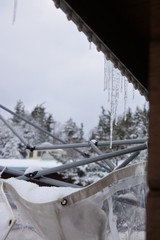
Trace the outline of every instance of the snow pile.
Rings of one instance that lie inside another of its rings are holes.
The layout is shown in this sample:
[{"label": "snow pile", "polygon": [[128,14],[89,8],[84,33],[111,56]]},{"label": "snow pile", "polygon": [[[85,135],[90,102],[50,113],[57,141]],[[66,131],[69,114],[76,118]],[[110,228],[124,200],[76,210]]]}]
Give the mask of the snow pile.
[{"label": "snow pile", "polygon": [[72,193],[78,190],[80,190],[79,188],[63,187],[44,187],[46,186],[40,187],[34,183],[23,181],[25,180],[18,180],[15,178],[10,178],[4,181],[8,183],[16,190],[16,191],[21,197],[30,202],[35,203],[41,203],[53,201],[60,199],[67,195]]},{"label": "snow pile", "polygon": [[20,168],[37,167],[37,166],[43,168],[48,168],[55,167],[59,165],[61,165],[61,163],[55,160],[43,160],[27,159],[0,159],[0,166],[9,167]]}]

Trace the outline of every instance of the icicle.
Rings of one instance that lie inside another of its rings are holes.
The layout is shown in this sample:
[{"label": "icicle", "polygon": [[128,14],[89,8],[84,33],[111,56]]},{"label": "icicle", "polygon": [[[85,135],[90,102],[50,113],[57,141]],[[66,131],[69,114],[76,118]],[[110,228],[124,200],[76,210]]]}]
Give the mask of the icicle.
[{"label": "icicle", "polygon": [[111,94],[111,88],[110,84],[111,86],[112,76],[112,63],[111,61],[106,59],[105,54],[104,57],[104,91],[107,90],[108,90],[108,102],[110,102]]},{"label": "icicle", "polygon": [[125,71],[126,70],[120,71],[117,67],[117,66],[114,67],[113,63],[109,60],[106,59],[106,56],[104,56],[104,90],[108,89],[107,90],[108,96],[108,102],[110,102],[110,148],[112,148],[113,128],[113,124],[117,125],[118,117],[117,110],[118,112],[118,104],[120,93],[124,95],[124,119],[126,120],[127,103],[128,95],[128,80],[126,76],[124,75]]},{"label": "icicle", "polygon": [[113,64],[110,60],[108,61],[107,62],[105,55],[104,58],[104,90],[108,89],[108,102],[110,102],[110,110],[111,114],[110,119],[110,148],[112,148],[112,144],[113,126],[114,120],[116,119],[115,123],[116,122],[117,124],[117,113],[119,94],[119,89],[120,85],[119,81],[120,76],[120,72],[119,70],[114,68]]},{"label": "icicle", "polygon": [[89,50],[91,50],[92,46],[92,42],[89,42]]},{"label": "icicle", "polygon": [[111,113],[110,126],[110,150],[112,147],[113,133],[113,117]]},{"label": "icicle", "polygon": [[135,98],[135,90],[133,85],[132,84],[133,92],[133,101]]},{"label": "icicle", "polygon": [[110,120],[110,148],[112,148],[112,144],[113,132],[113,124],[115,116],[115,104],[116,88],[116,84],[115,84],[116,82],[114,76],[114,70],[113,65],[112,63],[112,68],[111,75],[112,73],[111,78],[112,83],[111,92],[111,111],[110,115],[111,113]]},{"label": "icicle", "polygon": [[127,105],[128,91],[128,83],[127,85],[128,82],[126,77],[124,77],[124,120],[126,120],[126,113]]},{"label": "icicle", "polygon": [[16,16],[17,6],[17,0],[14,0],[13,14],[12,24],[14,24],[15,20],[16,20]]},{"label": "icicle", "polygon": [[124,83],[123,79],[124,81],[124,77],[120,74],[121,78],[121,94],[123,91],[123,87]]},{"label": "icicle", "polygon": [[108,61],[108,102],[112,101],[111,100],[111,89],[113,74],[113,65],[111,61]]},{"label": "icicle", "polygon": [[115,75],[116,79],[116,86],[115,101],[115,125],[117,125],[117,114],[118,104],[119,94],[120,80],[119,82],[120,78],[120,72],[117,68],[115,74],[116,72],[116,77]]},{"label": "icicle", "polygon": [[108,62],[104,54],[104,92],[106,90],[108,86],[107,81],[108,83]]}]

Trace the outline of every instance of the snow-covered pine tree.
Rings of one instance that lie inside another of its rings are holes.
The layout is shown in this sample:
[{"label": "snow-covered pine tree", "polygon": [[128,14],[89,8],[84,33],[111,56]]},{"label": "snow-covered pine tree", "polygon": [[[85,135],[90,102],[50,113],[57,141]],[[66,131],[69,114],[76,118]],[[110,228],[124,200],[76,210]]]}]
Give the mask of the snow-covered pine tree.
[{"label": "snow-covered pine tree", "polygon": [[78,143],[83,141],[83,124],[81,124],[81,127],[78,127],[74,121],[73,121],[71,117],[64,125],[63,134],[64,132],[64,141],[68,143]]},{"label": "snow-covered pine tree", "polygon": [[143,109],[142,109],[138,107],[137,107],[135,112],[133,116],[134,125],[137,131],[136,130],[136,134],[135,132],[137,138],[143,138],[143,137],[147,138],[148,136],[148,114],[149,112],[146,106],[144,105]]},{"label": "snow-covered pine tree", "polygon": [[[16,104],[15,108],[14,109],[15,111],[14,112],[19,115],[21,116],[25,116],[25,108],[23,102],[19,99]],[[17,124],[21,122],[21,119],[17,118],[14,114],[11,119],[13,123]]]},{"label": "snow-covered pine tree", "polygon": [[[0,122],[0,158],[8,158],[6,159],[14,158],[18,158],[16,159],[22,158],[22,156],[18,150],[18,145],[20,142],[19,140],[5,124],[1,121]],[[11,125],[11,122],[10,123]]]},{"label": "snow-covered pine tree", "polygon": [[[38,105],[32,110],[31,115],[31,119],[34,123],[46,131],[49,126],[46,124],[47,116],[46,109],[43,105],[45,104],[41,103],[43,104]],[[49,141],[49,136],[41,131],[37,129],[33,130],[36,132],[36,136],[37,144],[40,143],[47,141]]]},{"label": "snow-covered pine tree", "polygon": [[90,136],[89,139],[96,139],[98,141],[105,141],[109,140],[110,132],[110,112],[106,113],[106,112],[103,106],[101,108],[101,114],[99,116],[98,126],[97,126],[90,132]]},{"label": "snow-covered pine tree", "polygon": [[113,140],[120,140],[131,139],[135,138],[135,129],[136,131],[134,124],[134,116],[130,108],[129,107],[126,113],[126,119],[124,119],[124,116],[120,116],[118,117],[118,121],[117,125],[114,125],[113,130]]}]

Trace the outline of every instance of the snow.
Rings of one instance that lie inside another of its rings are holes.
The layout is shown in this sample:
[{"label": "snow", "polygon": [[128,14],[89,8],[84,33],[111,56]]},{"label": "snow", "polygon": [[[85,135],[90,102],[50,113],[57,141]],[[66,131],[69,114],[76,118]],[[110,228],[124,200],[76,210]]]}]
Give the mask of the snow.
[{"label": "snow", "polygon": [[53,147],[54,145],[48,142],[44,142],[38,145],[36,146],[39,147]]},{"label": "snow", "polygon": [[27,168],[26,169],[24,173],[25,175],[31,173],[43,170],[41,167],[37,166],[31,166]]},{"label": "snow", "polygon": [[[79,188],[62,187],[61,188],[57,187],[40,187],[36,184],[29,182],[28,182],[14,178],[10,178],[6,180],[4,180],[13,186],[21,197],[22,197],[29,201],[39,203],[52,201],[63,197],[77,190],[79,190]],[[62,164],[54,160],[45,160],[17,159],[0,159],[0,166],[16,168],[25,168],[25,173],[28,173],[41,170],[45,168],[50,168],[55,167],[59,165],[61,165]]]},{"label": "snow", "polygon": [[25,181],[26,180],[19,180],[13,177],[6,180],[4,181],[11,185],[21,197],[30,202],[37,203],[41,203],[48,202],[60,199],[67,195],[76,191],[80,190],[80,188],[62,187],[39,187],[37,184]]},{"label": "snow", "polygon": [[0,166],[8,167],[21,168],[37,167],[44,168],[50,168],[55,167],[61,165],[61,163],[55,160],[43,160],[27,159],[0,159]]},{"label": "snow", "polygon": [[[107,177],[105,181],[99,182],[94,186],[94,190],[90,188],[79,189],[68,187],[40,187],[37,184],[14,178],[2,179],[8,200],[16,206],[12,210],[16,218],[16,222],[14,226],[11,230],[7,238],[8,240],[15,239],[22,239],[22,233],[26,236],[25,239],[60,239],[60,233],[63,232],[66,240],[75,239],[83,239],[87,240],[106,239],[110,240],[114,239],[118,240],[132,240],[134,239],[145,240],[145,232],[142,227],[139,231],[138,228],[140,221],[144,224],[145,209],[141,209],[134,205],[131,207],[126,204],[124,209],[120,208],[116,210],[117,206],[118,206],[112,196],[120,190],[130,190],[127,192],[119,195],[119,198],[124,198],[130,200],[139,201],[140,190],[145,187],[143,183],[139,183],[139,177],[141,177],[142,170],[142,166],[137,165],[138,167],[135,171],[135,178],[129,176],[122,173],[123,182],[119,182],[115,173],[113,180],[114,184],[107,184]],[[1,224],[2,228],[2,239],[8,228],[8,223],[11,218],[10,213],[7,215],[7,208],[2,203],[0,211],[4,215],[5,225]],[[116,227],[117,221],[117,216],[120,216],[122,221],[126,216],[126,226],[127,228],[122,231]],[[61,203],[64,200],[68,201],[69,205]],[[1,197],[1,202],[6,204],[7,202]],[[134,186],[134,192],[130,191]],[[127,168],[123,170],[127,173]],[[75,195],[69,195],[75,192]],[[34,236],[38,234],[39,238]],[[97,187],[101,184],[101,188]],[[27,201],[23,201],[24,198]],[[131,226],[132,222],[134,226]],[[131,228],[131,232],[128,228]],[[137,222],[136,218],[139,219]]]}]

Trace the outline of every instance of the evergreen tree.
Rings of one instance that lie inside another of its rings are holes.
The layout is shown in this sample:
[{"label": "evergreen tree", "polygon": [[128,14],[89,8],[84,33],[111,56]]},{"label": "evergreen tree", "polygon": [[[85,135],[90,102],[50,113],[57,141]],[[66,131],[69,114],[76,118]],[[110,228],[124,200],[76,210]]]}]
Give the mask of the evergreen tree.
[{"label": "evergreen tree", "polygon": [[141,109],[138,107],[137,107],[133,117],[134,121],[134,125],[136,130],[135,132],[136,138],[147,138],[148,136],[148,111],[145,105],[144,105],[143,109]]},{"label": "evergreen tree", "polygon": [[110,112],[107,113],[107,115],[103,106],[101,108],[101,113],[99,117],[98,126],[94,128],[91,132],[90,139],[96,139],[98,141],[104,141],[109,140],[110,132]]},{"label": "evergreen tree", "polygon": [[55,122],[53,118],[52,114],[48,114],[50,115],[46,116],[45,125],[45,129],[49,132],[51,133],[54,125],[55,125]]},{"label": "evergreen tree", "polygon": [[[84,140],[83,135],[83,124],[81,124],[81,127],[78,127],[74,121],[73,121],[71,117],[64,125],[63,134],[63,140],[68,143],[79,143],[83,141]],[[68,155],[68,158],[70,158],[74,159],[80,156],[79,153],[72,149],[68,149],[67,151]]]},{"label": "evergreen tree", "polygon": [[74,121],[73,122],[72,118],[71,118],[65,123],[63,132],[64,134],[64,140],[68,143],[75,143],[82,142],[83,138],[83,124],[81,124],[81,127],[78,127]]},{"label": "evergreen tree", "polygon": [[39,104],[41,105],[37,105],[33,110],[31,113],[32,118],[36,121],[34,122],[40,123],[38,124],[42,127],[45,127],[46,119],[46,114],[45,110],[46,111],[45,107],[43,107],[43,104]]},{"label": "evergreen tree", "polygon": [[[22,156],[20,152],[18,150],[18,145],[20,142],[20,141],[4,123],[0,121],[0,158],[22,158]],[[11,125],[11,122],[10,123]]]},{"label": "evergreen tree", "polygon": [[[135,112],[136,113],[132,113],[131,109],[129,108],[126,114],[126,119],[124,119],[124,116],[118,116],[118,120],[116,125],[114,121],[113,123],[113,129],[112,140],[123,140],[130,139],[147,138],[148,136],[148,111],[146,107],[144,107],[144,109],[137,108]],[[93,129],[90,136],[90,139],[95,139],[98,141],[109,141],[110,129],[110,113],[109,111],[107,115],[103,107],[101,108],[102,110],[99,119],[98,126]],[[101,148],[103,152],[111,151],[115,151],[126,148],[131,147],[128,145],[122,145],[118,146],[112,146],[112,150],[108,147],[110,146]],[[147,150],[143,151],[141,151],[141,152],[136,159],[146,159],[147,157]],[[129,154],[120,156],[114,158],[114,161],[117,163],[118,160],[126,159],[131,154]],[[92,154],[95,152],[91,150]]]},{"label": "evergreen tree", "polygon": [[[25,110],[23,102],[20,100],[18,100],[14,109],[15,109],[15,113],[18,115],[23,116],[25,116]],[[13,116],[11,119],[15,124],[18,124],[22,121],[14,115]]]},{"label": "evergreen tree", "polygon": [[[50,127],[46,124],[47,117],[45,106],[44,108],[43,104],[40,104],[35,107],[31,113],[31,118],[32,118],[34,123],[40,127],[45,130],[47,130],[46,128]],[[36,135],[37,144],[40,143],[44,142],[49,140],[49,136],[41,131],[37,129],[35,129]]]},{"label": "evergreen tree", "polygon": [[118,118],[118,122],[116,126],[114,123],[113,130],[113,140],[120,140],[131,139],[135,138],[135,128],[133,120],[134,117],[132,113],[130,108],[129,108],[126,114],[126,119],[124,119],[124,116],[119,116]]}]

